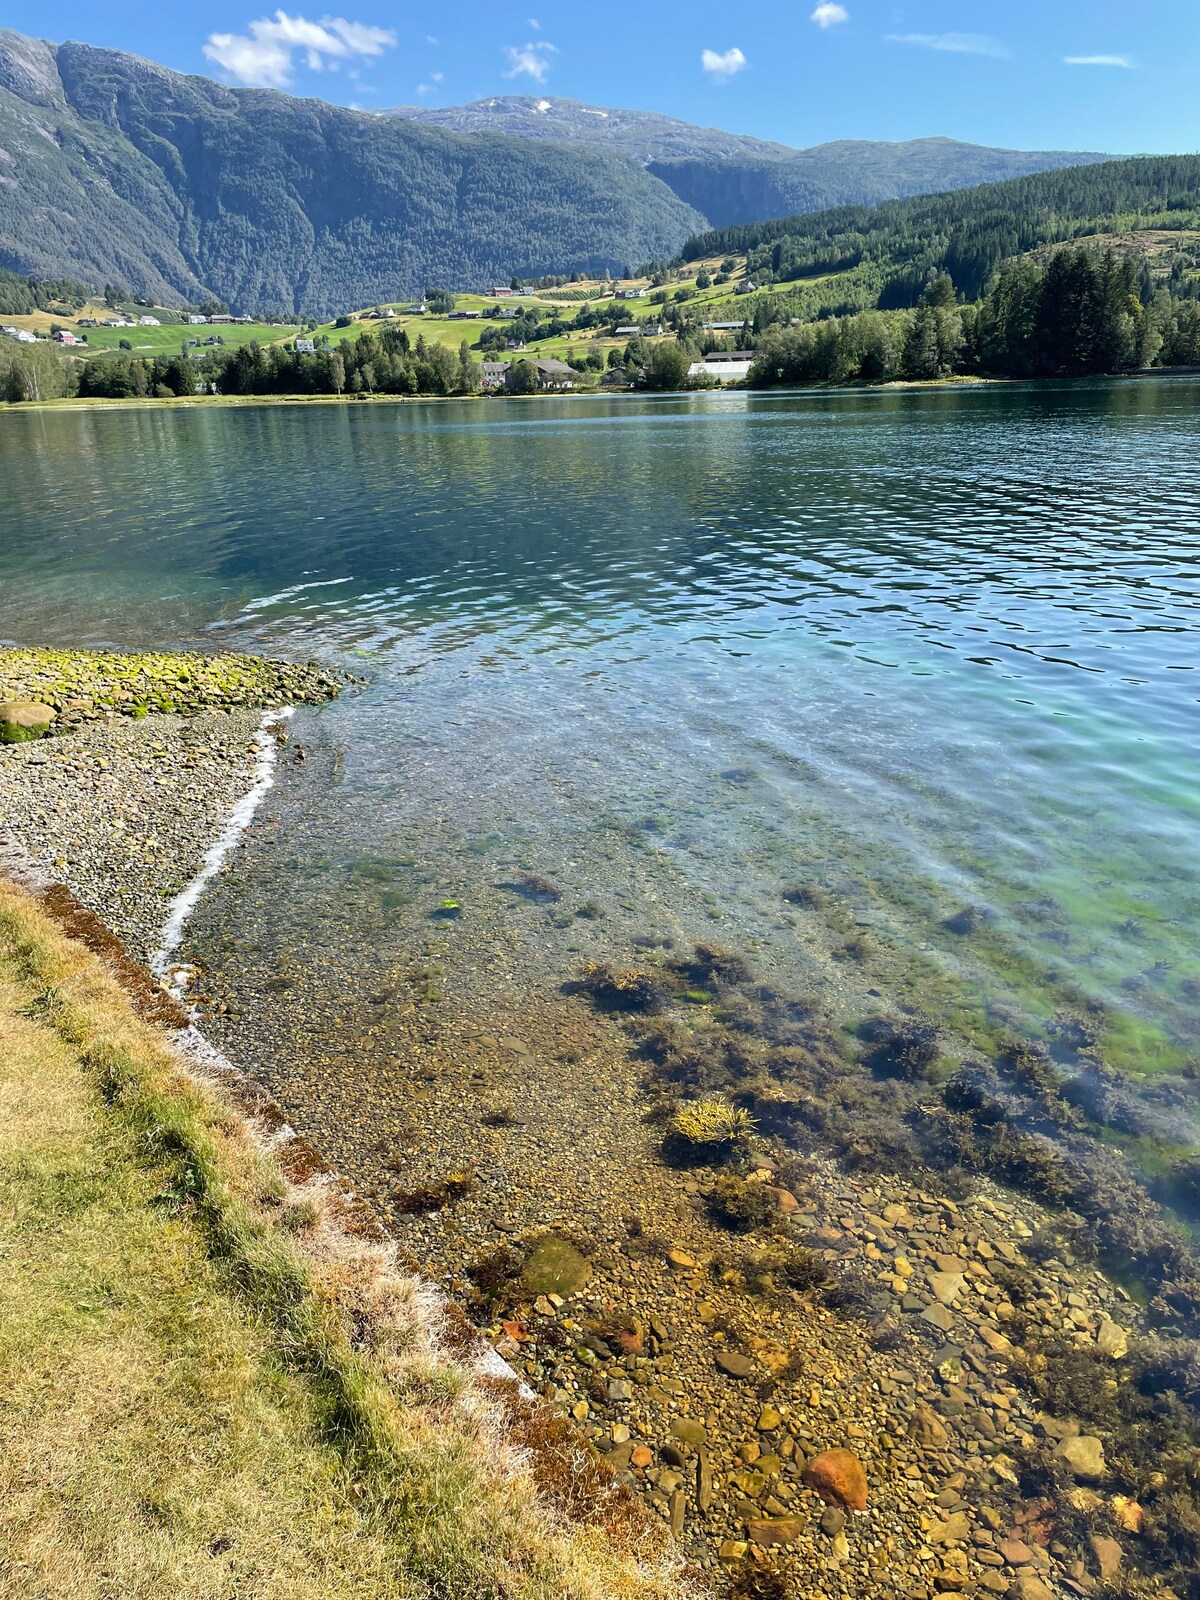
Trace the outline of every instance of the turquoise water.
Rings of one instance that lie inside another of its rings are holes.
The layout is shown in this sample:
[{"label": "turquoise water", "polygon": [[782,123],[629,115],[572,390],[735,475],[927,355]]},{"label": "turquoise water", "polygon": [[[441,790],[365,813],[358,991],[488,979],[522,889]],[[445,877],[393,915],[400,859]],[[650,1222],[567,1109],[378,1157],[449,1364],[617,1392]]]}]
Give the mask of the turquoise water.
[{"label": "turquoise water", "polygon": [[[542,950],[521,949],[513,984],[643,936],[719,935],[795,986],[829,990],[852,1013],[874,989],[897,996],[979,1040],[997,1015],[1043,1034],[1062,1011],[1099,1017],[1107,1054],[1131,1072],[1179,1068],[1194,1050],[1200,1013],[1196,625],[1200,580],[1200,382],[1184,378],[1057,387],[428,405],[7,414],[0,421],[0,636],[22,642],[258,648],[337,661],[366,678],[363,689],[298,726],[315,759],[303,778],[284,783],[240,870],[265,964],[274,938],[319,962],[332,945],[348,1000],[428,935],[430,910],[455,897],[464,950],[485,920],[493,937],[496,870],[515,865],[555,878],[568,906],[592,902],[606,915],[548,928]],[[795,908],[780,892],[797,882],[819,890],[816,906]],[[235,918],[236,894],[226,889],[209,917]]]}]

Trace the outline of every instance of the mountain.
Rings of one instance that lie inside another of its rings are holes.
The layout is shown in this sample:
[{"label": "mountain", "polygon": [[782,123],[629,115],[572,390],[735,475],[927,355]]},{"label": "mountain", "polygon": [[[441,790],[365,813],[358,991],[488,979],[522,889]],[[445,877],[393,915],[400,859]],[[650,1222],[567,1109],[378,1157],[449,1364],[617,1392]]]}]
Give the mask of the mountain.
[{"label": "mountain", "polygon": [[866,204],[994,182],[1031,173],[1112,159],[1099,153],[994,149],[937,137],[902,142],[838,141],[803,150],[688,124],[657,113],[602,108],[567,99],[509,95],[445,109],[398,107],[389,115],[464,134],[500,133],[505,136],[613,151],[644,167],[717,227],[851,204]]},{"label": "mountain", "polygon": [[31,275],[123,284],[140,297],[174,305],[215,294],[239,310],[323,314],[414,294],[435,281],[461,288],[550,272],[620,270],[626,262],[670,255],[707,220],[646,169],[614,151],[451,131],[261,90],[232,90],[122,53],[75,43],[57,45],[0,29],[0,265]]}]

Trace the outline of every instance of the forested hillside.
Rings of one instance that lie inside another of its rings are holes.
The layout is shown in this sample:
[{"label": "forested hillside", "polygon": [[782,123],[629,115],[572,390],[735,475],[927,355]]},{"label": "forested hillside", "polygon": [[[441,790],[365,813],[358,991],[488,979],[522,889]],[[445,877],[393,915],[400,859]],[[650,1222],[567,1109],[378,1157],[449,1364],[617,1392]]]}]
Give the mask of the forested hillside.
[{"label": "forested hillside", "polygon": [[555,97],[506,96],[445,108],[398,107],[390,114],[461,132],[498,132],[531,140],[551,141],[617,152],[645,166],[715,227],[849,204],[861,204],[997,181],[1027,173],[1110,158],[1093,153],[994,149],[936,137],[894,143],[848,140],[802,149],[693,125],[657,113],[598,107]]},{"label": "forested hillside", "polygon": [[851,207],[708,232],[687,241],[680,258],[684,263],[724,255],[745,256],[747,275],[757,284],[790,285],[802,290],[806,314],[914,306],[933,277],[946,272],[962,298],[977,300],[1004,260],[1050,245],[1098,236],[1117,238],[1134,230],[1181,231],[1200,228],[1200,156],[1173,156],[1134,159],[1043,173],[965,191],[865,207]]},{"label": "forested hillside", "polygon": [[463,286],[555,271],[619,269],[626,261],[673,253],[703,219],[646,170],[616,154],[506,138],[462,135],[267,91],[227,89],[200,77],[185,77],[134,57],[74,43],[57,46],[0,30],[0,266],[46,279],[69,276],[93,285],[121,281],[141,297],[176,304],[214,294],[237,309],[277,314],[320,313],[418,293],[431,281]]}]

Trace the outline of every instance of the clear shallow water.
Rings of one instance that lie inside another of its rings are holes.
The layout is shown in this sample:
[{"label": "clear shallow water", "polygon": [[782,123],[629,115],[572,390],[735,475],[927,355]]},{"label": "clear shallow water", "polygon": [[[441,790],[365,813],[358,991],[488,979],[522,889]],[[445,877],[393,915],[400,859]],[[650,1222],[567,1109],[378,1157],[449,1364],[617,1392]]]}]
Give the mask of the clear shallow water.
[{"label": "clear shallow water", "polygon": [[[319,654],[365,674],[367,688],[309,722],[306,736],[323,755],[306,782],[284,786],[259,851],[246,854],[258,906],[293,954],[333,950],[352,991],[429,930],[429,911],[450,895],[494,929],[494,868],[516,863],[556,878],[568,907],[593,899],[608,915],[546,938],[554,964],[646,931],[746,945],[789,981],[844,990],[849,1005],[877,985],[976,1032],[999,1007],[1036,1033],[1060,1011],[1101,1004],[1108,1053],[1134,1071],[1177,1065],[1194,1050],[1199,1007],[1196,609],[1200,583],[1200,383],[1174,379],[1062,387],[380,407],[13,414],[0,421],[0,635],[25,642],[233,646]],[[792,910],[779,891],[799,881],[824,891],[818,910]],[[967,935],[944,925],[966,906],[983,912]]]}]

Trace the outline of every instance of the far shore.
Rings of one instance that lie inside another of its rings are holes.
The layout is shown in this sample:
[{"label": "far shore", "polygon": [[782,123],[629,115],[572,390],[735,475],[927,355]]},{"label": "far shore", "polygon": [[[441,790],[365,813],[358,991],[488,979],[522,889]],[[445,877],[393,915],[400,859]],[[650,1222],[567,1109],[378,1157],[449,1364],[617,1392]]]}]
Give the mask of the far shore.
[{"label": "far shore", "polygon": [[42,401],[0,402],[0,415],[33,412],[304,406],[336,406],[434,404],[523,400],[570,400],[730,394],[763,395],[798,393],[861,393],[992,387],[1020,384],[1059,385],[1066,383],[1128,381],[1200,375],[1200,366],[1174,366],[1076,378],[1058,377],[996,377],[968,374],[929,380],[895,380],[878,384],[853,383],[839,384],[829,383],[758,388],[743,384],[730,384],[717,387],[675,390],[582,389],[543,391],[531,394],[419,395],[208,395],[109,399],[68,397]]}]

